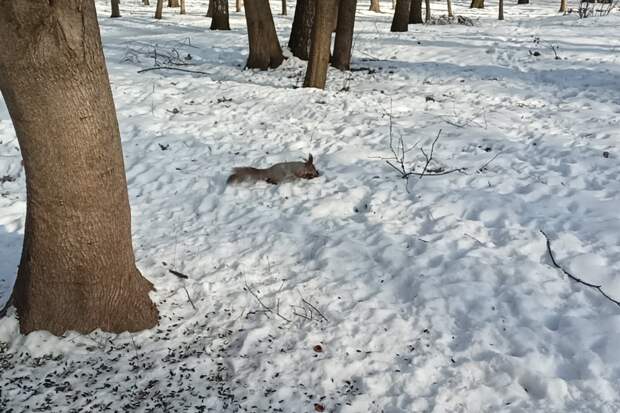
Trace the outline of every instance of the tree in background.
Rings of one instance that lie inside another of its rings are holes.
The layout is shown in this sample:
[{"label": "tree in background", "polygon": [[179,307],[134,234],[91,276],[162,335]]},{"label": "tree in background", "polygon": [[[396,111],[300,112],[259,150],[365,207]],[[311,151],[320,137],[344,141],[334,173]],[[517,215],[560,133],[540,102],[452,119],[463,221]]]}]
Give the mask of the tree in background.
[{"label": "tree in background", "polygon": [[561,0],[560,9],[559,7],[559,12],[567,13],[566,12],[568,11],[567,4],[567,0]]},{"label": "tree in background", "polygon": [[430,0],[425,0],[425,22],[429,22],[431,19],[431,13]]},{"label": "tree in background", "polygon": [[286,0],[282,0],[282,9],[281,14],[283,15],[287,15],[287,4]]},{"label": "tree in background", "polygon": [[61,2],[34,2],[14,1],[4,2],[0,12],[0,88],[13,123],[22,154],[26,176],[27,204],[23,250],[13,295],[22,334],[45,329],[58,336],[69,330],[87,333],[97,329],[113,332],[136,331],[154,327],[158,321],[158,311],[148,296],[153,287],[136,268],[131,235],[131,219],[119,129],[100,38],[94,0],[66,0]]},{"label": "tree in background", "polygon": [[249,56],[245,67],[252,68],[256,68],[264,70],[278,67],[284,59],[275,28],[272,14],[270,9],[269,0],[250,0],[245,2],[246,20],[248,29],[249,45]]},{"label": "tree in background", "polygon": [[163,0],[157,0],[156,7],[155,15],[155,19],[160,19],[162,18],[163,6]]},{"label": "tree in background", "polygon": [[370,3],[369,11],[377,12],[377,13],[381,12],[380,7],[380,0],[371,0]]},{"label": "tree in background", "polygon": [[312,29],[312,37],[310,49],[310,54],[304,83],[304,87],[312,87],[322,89],[325,87],[330,57],[331,35],[334,28],[334,17],[338,10],[338,0],[318,0],[316,4],[316,12]]},{"label": "tree in background", "polygon": [[409,17],[409,23],[412,24],[420,24],[424,23],[423,19],[422,18],[422,0],[411,0],[411,7]]},{"label": "tree in background", "polygon": [[396,3],[393,19],[391,26],[391,32],[404,32],[408,31],[408,26],[410,18],[411,8],[411,0],[397,0]]},{"label": "tree in background", "polygon": [[341,70],[350,70],[353,38],[357,0],[340,0],[338,8],[338,16],[332,61],[333,66]]},{"label": "tree in background", "polygon": [[449,17],[454,17],[454,15],[452,9],[452,2],[451,0],[447,0],[447,12]]},{"label": "tree in background", "polygon": [[295,10],[288,46],[294,56],[303,60],[309,60],[311,37],[317,0],[297,0]]},{"label": "tree in background", "polygon": [[211,0],[209,4],[213,7],[212,19],[210,29],[213,30],[230,30],[229,17],[228,0]]},{"label": "tree in background", "polygon": [[504,20],[504,4],[503,0],[499,0],[499,5],[498,20]]},{"label": "tree in background", "polygon": [[111,0],[111,16],[109,17],[114,18],[121,17],[119,5],[120,4],[120,0]]},{"label": "tree in background", "polygon": [[472,0],[471,3],[470,8],[484,8],[484,0]]}]

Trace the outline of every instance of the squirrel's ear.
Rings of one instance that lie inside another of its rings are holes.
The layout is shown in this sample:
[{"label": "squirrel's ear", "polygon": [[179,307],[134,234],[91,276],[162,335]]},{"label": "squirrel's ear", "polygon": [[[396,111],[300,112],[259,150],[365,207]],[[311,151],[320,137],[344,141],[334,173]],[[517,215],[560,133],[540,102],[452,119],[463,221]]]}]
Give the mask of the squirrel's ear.
[{"label": "squirrel's ear", "polygon": [[308,158],[307,161],[308,164],[313,164],[313,157],[311,153],[310,153]]}]

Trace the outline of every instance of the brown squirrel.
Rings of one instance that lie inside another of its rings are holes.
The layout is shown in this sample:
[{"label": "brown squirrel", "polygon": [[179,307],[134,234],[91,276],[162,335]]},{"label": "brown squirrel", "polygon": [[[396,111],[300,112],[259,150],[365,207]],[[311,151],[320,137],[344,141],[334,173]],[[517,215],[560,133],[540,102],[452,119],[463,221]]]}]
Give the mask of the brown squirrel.
[{"label": "brown squirrel", "polygon": [[243,182],[251,182],[264,181],[271,184],[276,184],[297,179],[312,179],[318,177],[319,173],[313,164],[313,157],[310,153],[308,159],[303,162],[288,162],[278,163],[268,168],[264,169],[249,167],[239,167],[233,168],[233,173],[227,178],[227,184],[233,184]]}]

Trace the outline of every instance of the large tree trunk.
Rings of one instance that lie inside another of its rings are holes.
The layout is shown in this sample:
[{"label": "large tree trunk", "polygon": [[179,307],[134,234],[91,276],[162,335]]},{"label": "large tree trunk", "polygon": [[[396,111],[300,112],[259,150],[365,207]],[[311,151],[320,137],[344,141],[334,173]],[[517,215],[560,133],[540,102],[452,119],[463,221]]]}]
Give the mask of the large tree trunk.
[{"label": "large tree trunk", "polygon": [[338,10],[338,0],[318,0],[316,6],[316,13],[312,30],[312,37],[310,54],[304,83],[304,87],[312,87],[322,89],[325,87],[330,57],[331,36],[333,29],[333,16]]},{"label": "large tree trunk", "polygon": [[410,16],[411,4],[411,0],[397,0],[395,10],[391,27],[391,32],[404,32],[408,31],[408,25]]},{"label": "large tree trunk", "polygon": [[163,6],[163,0],[157,0],[156,7],[155,15],[155,19],[160,19],[162,18]]},{"label": "large tree trunk", "polygon": [[249,44],[249,55],[246,67],[251,68],[256,68],[264,70],[278,67],[284,59],[275,28],[272,14],[270,9],[269,0],[250,0],[245,2],[246,18],[248,30]]},{"label": "large tree trunk", "polygon": [[350,70],[351,54],[354,28],[357,0],[340,0],[338,12],[338,17],[332,62],[333,66],[341,70]]},{"label": "large tree trunk", "polygon": [[470,8],[484,8],[484,0],[472,0],[471,3]]},{"label": "large tree trunk", "polygon": [[94,0],[66,0],[55,2],[7,1],[0,7],[0,89],[11,116],[21,150],[26,174],[27,204],[23,250],[13,295],[22,334],[45,329],[58,336],[69,330],[87,333],[99,328],[110,332],[137,331],[155,326],[158,321],[158,311],[148,295],[153,286],[136,269],[131,237],[130,212],[119,130],[100,39]]},{"label": "large tree trunk", "polygon": [[109,17],[114,18],[121,17],[119,5],[120,4],[120,0],[111,0],[111,16]]},{"label": "large tree trunk", "polygon": [[504,2],[503,0],[499,0],[499,7],[498,20],[504,20]]},{"label": "large tree trunk", "polygon": [[422,16],[422,0],[411,0],[411,7],[409,17],[409,23],[412,24],[420,24],[424,23]]},{"label": "large tree trunk", "polygon": [[559,12],[567,13],[566,12],[568,11],[567,4],[567,0],[561,0],[561,6],[560,4]]},{"label": "large tree trunk", "polygon": [[310,51],[311,36],[314,19],[317,0],[297,0],[296,4],[294,17],[289,40],[288,46],[294,56],[303,60],[308,60]]},{"label": "large tree trunk", "polygon": [[180,0],[180,14],[186,14],[186,7],[185,0]]},{"label": "large tree trunk", "polygon": [[230,30],[229,19],[228,0],[211,0],[210,4],[213,4],[213,15],[210,30]]},{"label": "large tree trunk", "polygon": [[425,0],[425,22],[430,22],[431,18],[431,11],[430,0]]},{"label": "large tree trunk", "polygon": [[448,16],[450,17],[454,17],[452,9],[452,0],[447,0],[447,8]]},{"label": "large tree trunk", "polygon": [[378,12],[378,13],[381,12],[380,7],[380,0],[371,0],[370,4],[369,11]]},{"label": "large tree trunk", "polygon": [[216,0],[209,0],[208,4],[208,8],[207,12],[206,17],[213,17],[214,9],[214,1]]}]

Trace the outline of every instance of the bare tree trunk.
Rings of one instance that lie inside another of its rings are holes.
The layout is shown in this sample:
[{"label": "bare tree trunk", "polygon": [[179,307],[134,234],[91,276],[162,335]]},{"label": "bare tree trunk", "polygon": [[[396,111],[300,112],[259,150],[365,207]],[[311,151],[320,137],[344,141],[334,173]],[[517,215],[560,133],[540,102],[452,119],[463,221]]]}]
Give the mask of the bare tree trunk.
[{"label": "bare tree trunk", "polygon": [[208,4],[208,8],[207,12],[206,17],[213,17],[214,9],[214,1],[216,0],[209,0]]},{"label": "bare tree trunk", "polygon": [[284,59],[275,28],[272,14],[270,9],[269,0],[250,0],[245,2],[246,18],[248,30],[249,44],[249,55],[246,67],[251,68],[256,68],[264,70],[278,67]]},{"label": "bare tree trunk", "polygon": [[447,0],[447,8],[448,16],[450,17],[454,17],[452,9],[452,0]]},{"label": "bare tree trunk", "polygon": [[236,0],[235,2],[236,8],[236,12],[241,12],[242,2],[242,0]]},{"label": "bare tree trunk", "polygon": [[504,2],[503,0],[499,0],[499,11],[498,20],[504,20]]},{"label": "bare tree trunk", "polygon": [[157,0],[156,7],[155,15],[155,19],[160,19],[162,18],[163,4],[163,0]]},{"label": "bare tree trunk", "polygon": [[114,18],[121,17],[119,5],[120,4],[120,0],[111,0],[111,16],[109,17]]},{"label": "bare tree trunk", "polygon": [[229,19],[228,0],[211,0],[209,4],[213,4],[213,15],[210,28],[212,30],[230,30]]},{"label": "bare tree trunk", "polygon": [[425,22],[430,22],[431,18],[431,13],[430,0],[425,0]]},{"label": "bare tree trunk", "polygon": [[470,8],[484,8],[484,0],[472,0],[471,3]]},{"label": "bare tree trunk", "polygon": [[391,32],[404,32],[408,31],[408,25],[410,16],[411,4],[411,0],[396,0],[396,6],[391,27]]},{"label": "bare tree trunk", "polygon": [[294,17],[290,36],[288,46],[294,56],[303,60],[309,60],[311,36],[315,14],[317,0],[297,0],[296,4]]},{"label": "bare tree trunk", "polygon": [[186,7],[185,0],[180,0],[180,14],[184,15],[185,13],[186,15]]},{"label": "bare tree trunk", "polygon": [[58,336],[69,330],[87,333],[99,328],[110,332],[137,331],[155,326],[158,321],[158,311],[148,295],[153,286],[136,269],[131,236],[131,220],[119,130],[100,39],[94,1],[67,0],[60,2],[4,2],[0,12],[0,88],[13,122],[20,147],[26,174],[27,207],[23,250],[13,295],[22,334],[45,329]]},{"label": "bare tree trunk", "polygon": [[146,6],[150,5],[150,4],[149,0],[143,0],[143,5],[147,5]]},{"label": "bare tree trunk", "polygon": [[411,0],[411,7],[409,17],[409,23],[412,24],[420,24],[424,23],[423,19],[422,18],[422,0]]},{"label": "bare tree trunk", "polygon": [[168,7],[179,7],[179,0],[168,0]]},{"label": "bare tree trunk", "polygon": [[330,57],[331,36],[333,28],[333,15],[337,12],[338,0],[318,0],[316,4],[316,13],[312,30],[312,37],[310,53],[304,84],[304,87],[310,87],[324,89],[325,87]]},{"label": "bare tree trunk", "polygon": [[286,0],[282,0],[282,10],[281,14],[283,15],[287,15],[287,4]]},{"label": "bare tree trunk", "polygon": [[351,55],[357,0],[340,0],[338,12],[338,17],[332,62],[333,66],[341,70],[350,70]]},{"label": "bare tree trunk", "polygon": [[561,3],[559,11],[560,12],[566,13],[568,11],[567,6],[567,0],[561,0]]},{"label": "bare tree trunk", "polygon": [[369,11],[378,12],[378,13],[381,12],[380,7],[380,0],[371,0],[370,4]]},{"label": "bare tree trunk", "polygon": [[529,4],[529,0],[518,0],[517,3],[518,4]]},{"label": "bare tree trunk", "polygon": [[396,1],[397,0],[392,0],[392,7],[393,11],[395,9]]}]

